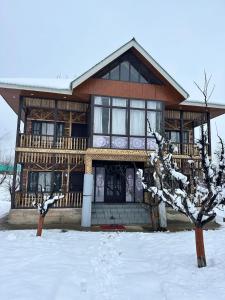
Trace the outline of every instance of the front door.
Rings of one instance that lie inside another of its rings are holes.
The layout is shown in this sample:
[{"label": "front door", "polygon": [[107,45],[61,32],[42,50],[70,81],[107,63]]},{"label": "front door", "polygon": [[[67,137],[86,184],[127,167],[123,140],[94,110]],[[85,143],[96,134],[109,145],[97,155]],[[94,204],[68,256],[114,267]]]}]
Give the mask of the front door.
[{"label": "front door", "polygon": [[120,203],[125,202],[126,198],[126,194],[125,187],[126,189],[125,179],[125,175],[121,167],[116,165],[112,166],[109,165],[105,170],[105,202],[110,203]]}]

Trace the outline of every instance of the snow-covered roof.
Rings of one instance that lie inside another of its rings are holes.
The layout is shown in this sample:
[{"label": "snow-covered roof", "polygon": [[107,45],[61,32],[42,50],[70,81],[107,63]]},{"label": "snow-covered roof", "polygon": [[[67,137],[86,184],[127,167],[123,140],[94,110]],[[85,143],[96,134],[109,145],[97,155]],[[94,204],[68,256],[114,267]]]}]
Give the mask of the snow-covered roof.
[{"label": "snow-covered roof", "polygon": [[[182,102],[181,105],[191,106],[206,107],[205,103],[203,102],[205,101],[193,100],[186,100]],[[223,109],[225,109],[225,104],[212,102],[209,102],[207,105],[208,108]]]},{"label": "snow-covered roof", "polygon": [[42,79],[20,78],[0,78],[0,88],[4,88],[19,89],[40,91],[53,92],[59,93],[72,94],[72,90],[79,85],[85,81],[107,65],[130,49],[133,48],[137,50],[166,80],[186,99],[189,95],[153,58],[146,51],[134,38],[101,61],[93,67],[81,75],[74,79]]},{"label": "snow-covered roof", "polygon": [[29,90],[34,89],[38,91],[53,91],[66,93],[70,93],[71,91],[71,85],[72,79],[52,78],[0,78],[0,87],[5,88],[11,88]]}]

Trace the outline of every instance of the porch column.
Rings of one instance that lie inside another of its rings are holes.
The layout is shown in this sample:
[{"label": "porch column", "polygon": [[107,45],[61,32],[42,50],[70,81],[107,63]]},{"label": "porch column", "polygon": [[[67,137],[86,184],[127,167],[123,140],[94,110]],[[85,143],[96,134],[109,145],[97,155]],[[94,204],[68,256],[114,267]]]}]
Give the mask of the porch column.
[{"label": "porch column", "polygon": [[180,111],[180,153],[181,155],[184,154],[184,150],[183,147],[184,149],[183,141],[184,141],[183,137],[184,125],[183,115],[183,111]]},{"label": "porch column", "polygon": [[208,155],[211,156],[211,134],[210,119],[210,112],[207,112],[207,126],[208,142]]},{"label": "porch column", "polygon": [[81,226],[84,227],[90,227],[91,225],[91,210],[93,194],[93,183],[92,164],[92,158],[90,157],[86,157],[85,160],[85,170],[83,188],[83,200],[82,207]]},{"label": "porch column", "polygon": [[166,207],[165,202],[161,201],[159,204],[158,210],[159,212],[159,221],[160,227],[161,229],[166,228],[167,228],[167,220]]},{"label": "porch column", "polygon": [[[16,185],[17,169],[18,153],[15,148],[14,166],[13,175],[12,189],[11,202],[11,207],[12,209],[15,208],[15,199],[16,193],[15,195],[16,189]],[[16,149],[19,145],[20,141],[20,137],[21,129],[20,130],[21,124],[22,115],[23,103],[23,96],[20,96],[19,99],[19,105],[17,122],[16,137],[16,142],[15,147]],[[22,173],[22,170],[21,171]]]}]

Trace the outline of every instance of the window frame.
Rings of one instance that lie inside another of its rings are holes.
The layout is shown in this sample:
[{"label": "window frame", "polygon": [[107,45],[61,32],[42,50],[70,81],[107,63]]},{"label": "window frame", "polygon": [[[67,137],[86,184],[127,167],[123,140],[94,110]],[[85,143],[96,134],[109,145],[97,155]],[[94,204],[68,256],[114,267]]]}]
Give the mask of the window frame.
[{"label": "window frame", "polygon": [[[49,193],[52,191],[53,187],[53,183],[54,183],[57,176],[58,175],[60,175],[61,182],[60,186],[58,186],[55,192],[59,192],[62,188],[63,180],[63,176],[61,171],[49,172],[51,171],[32,171],[28,173],[28,183],[27,188],[28,192],[33,193],[39,193],[42,191],[39,191],[39,178],[40,174],[46,173],[50,173],[51,174],[50,178],[51,182],[50,191],[46,191],[46,190],[43,192]],[[34,189],[32,188],[31,187],[32,176],[36,177],[36,181],[34,185],[35,185]],[[52,177],[53,175],[53,179]]]},{"label": "window frame", "polygon": [[[93,95],[91,101],[92,118],[91,133],[91,147],[95,147],[93,146],[94,142],[94,136],[105,136],[109,137],[109,147],[105,147],[106,149],[137,150],[146,150],[147,148],[148,139],[152,139],[147,133],[147,119],[148,111],[159,112],[161,113],[161,133],[165,132],[164,131],[164,127],[165,105],[163,101],[152,99],[139,99],[119,97],[115,97],[107,96],[109,99],[109,105],[105,106],[106,105],[95,104],[95,97],[107,97],[105,96]],[[106,107],[110,109],[110,123],[109,134],[94,133],[94,107]],[[143,136],[131,135],[130,132],[130,114],[131,110],[139,110],[144,111],[145,133]],[[126,135],[114,134],[112,132],[112,108],[126,109]],[[128,139],[127,148],[120,148],[112,147],[112,137],[127,137]],[[136,149],[130,147],[130,141],[132,137],[135,138],[144,138],[145,148]],[[139,108],[131,107],[130,104],[132,100],[142,101],[146,102],[143,108]],[[122,107],[123,106],[112,106],[113,98],[126,100],[126,106]],[[153,109],[147,107],[148,101],[156,101],[161,103],[160,108]],[[101,148],[100,146],[95,148]]]}]

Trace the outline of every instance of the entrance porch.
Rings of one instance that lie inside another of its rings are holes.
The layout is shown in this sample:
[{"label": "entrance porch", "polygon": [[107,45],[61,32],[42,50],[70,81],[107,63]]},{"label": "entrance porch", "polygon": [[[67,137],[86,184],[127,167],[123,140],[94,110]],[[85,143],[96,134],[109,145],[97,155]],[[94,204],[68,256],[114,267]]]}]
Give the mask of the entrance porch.
[{"label": "entrance porch", "polygon": [[97,161],[93,161],[94,185],[94,193],[93,202],[96,203],[115,204],[138,203],[143,203],[143,188],[141,180],[137,174],[137,168],[143,168],[143,163],[121,162]]}]

